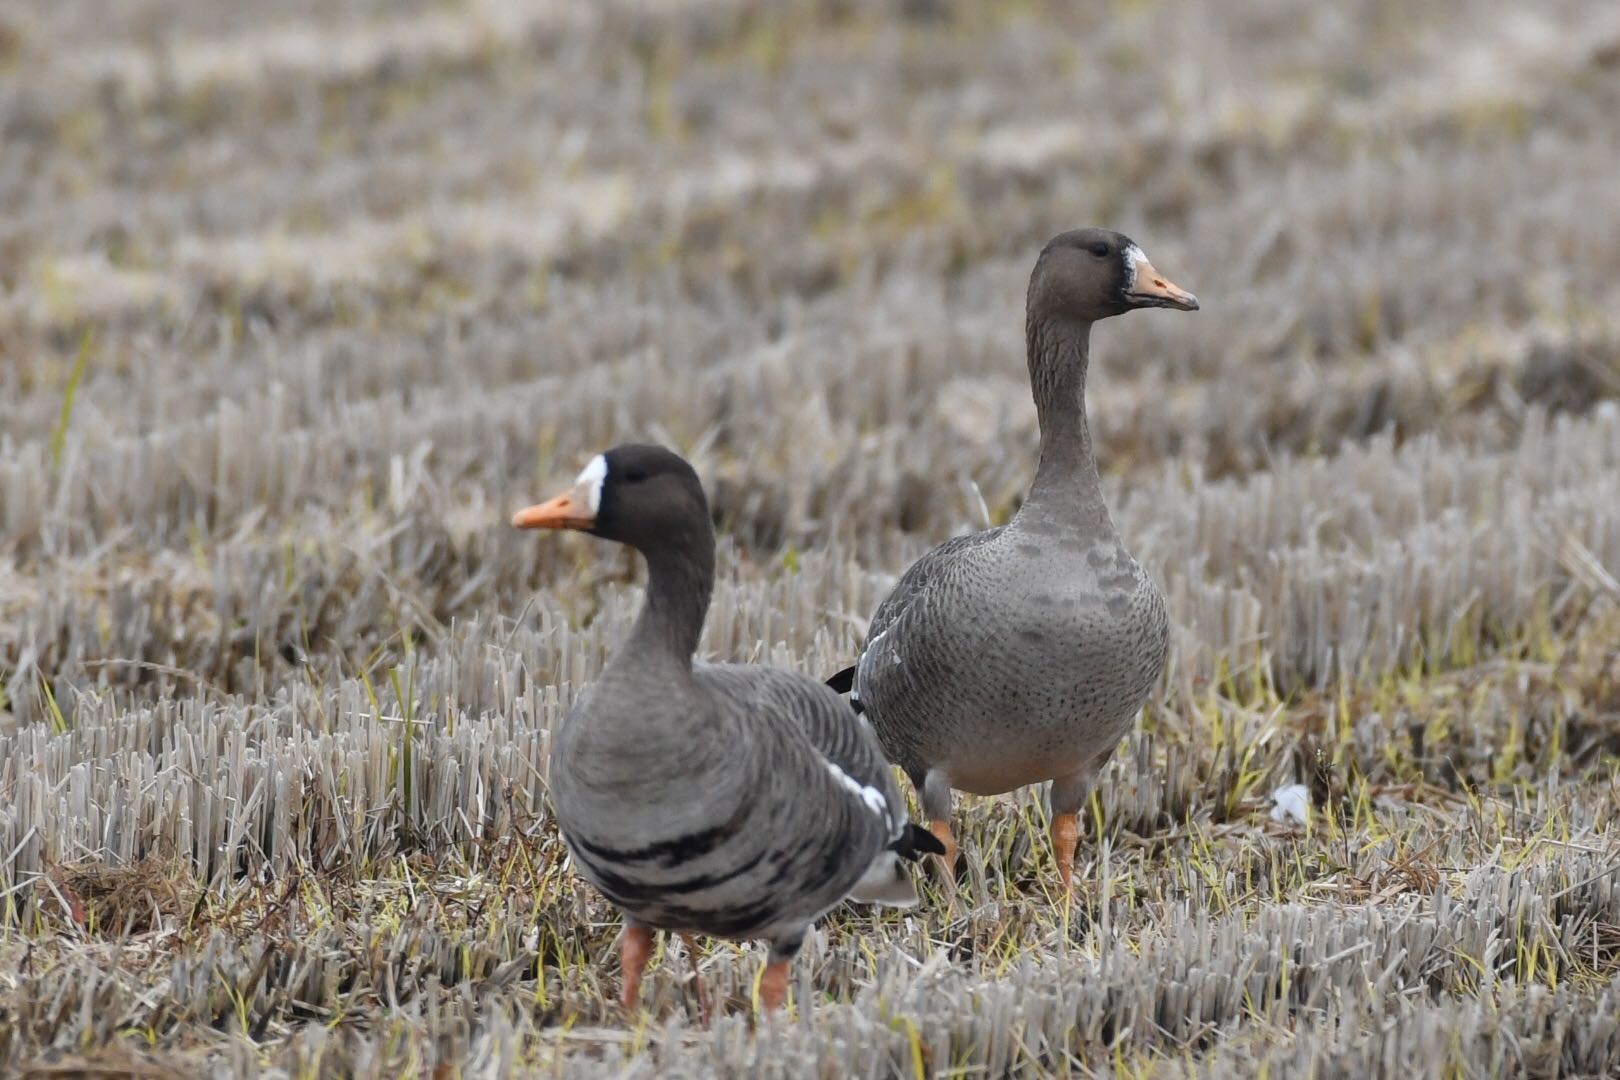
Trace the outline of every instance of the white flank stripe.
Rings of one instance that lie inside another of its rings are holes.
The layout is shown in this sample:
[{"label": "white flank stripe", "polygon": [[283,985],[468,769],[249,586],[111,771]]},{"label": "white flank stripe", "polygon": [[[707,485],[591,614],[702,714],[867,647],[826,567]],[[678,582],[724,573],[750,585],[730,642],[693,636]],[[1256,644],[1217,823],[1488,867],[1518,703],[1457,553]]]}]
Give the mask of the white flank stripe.
[{"label": "white flank stripe", "polygon": [[835,763],[827,761],[827,767],[836,780],[843,786],[862,800],[871,811],[886,818],[888,809],[886,800],[880,790],[868,785],[863,785],[850,776]]}]

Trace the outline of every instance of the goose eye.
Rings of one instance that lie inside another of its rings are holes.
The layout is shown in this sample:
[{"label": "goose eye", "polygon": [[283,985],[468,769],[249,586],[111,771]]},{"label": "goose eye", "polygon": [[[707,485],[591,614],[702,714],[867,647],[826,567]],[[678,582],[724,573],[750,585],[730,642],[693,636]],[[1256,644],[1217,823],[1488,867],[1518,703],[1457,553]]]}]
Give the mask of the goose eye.
[{"label": "goose eye", "polygon": [[627,469],[622,478],[629,483],[638,483],[646,480],[648,475],[646,471],[638,468]]},{"label": "goose eye", "polygon": [[1109,246],[1106,242],[1099,241],[1087,244],[1087,250],[1093,255],[1099,257],[1106,257],[1110,252]]}]

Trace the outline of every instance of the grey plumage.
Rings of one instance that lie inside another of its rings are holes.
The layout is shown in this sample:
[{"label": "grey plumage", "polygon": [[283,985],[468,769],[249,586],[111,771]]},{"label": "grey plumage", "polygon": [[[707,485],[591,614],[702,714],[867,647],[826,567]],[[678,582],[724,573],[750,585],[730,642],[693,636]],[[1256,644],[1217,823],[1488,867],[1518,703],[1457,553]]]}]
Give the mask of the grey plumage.
[{"label": "grey plumage", "polygon": [[[577,527],[640,549],[650,569],[646,600],[635,627],[560,726],[551,754],[551,794],[557,819],[580,872],[625,914],[629,927],[769,941],[777,976],[762,992],[768,1006],[778,1003],[786,965],[815,919],[848,896],[902,906],[917,900],[901,856],[914,846],[894,779],[868,724],[834,691],[807,676],[763,666],[693,663],[713,585],[714,537],[701,487],[687,462],[661,447],[621,446],[592,461],[569,493],[515,516],[518,527]],[[634,997],[632,966],[645,960],[626,944],[626,998]]]},{"label": "grey plumage", "polygon": [[1030,277],[1026,330],[1029,371],[1041,427],[1040,462],[1027,499],[1008,525],[949,540],[911,565],[875,612],[851,678],[853,693],[892,761],[901,766],[921,793],[924,809],[948,844],[951,789],[990,795],[1049,780],[1059,870],[1068,885],[1074,822],[1093,778],[1128,727],[1164,668],[1169,643],[1164,595],[1124,548],[1104,501],[1083,405],[1091,323],[1142,305],[1196,308],[1196,300],[1164,280],[1128,238],[1102,230],[1079,230],[1049,242]]},{"label": "grey plumage", "polygon": [[898,840],[906,823],[894,808],[903,806],[881,753],[844,701],[807,677],[765,667],[695,664],[684,671],[638,653],[633,636],[609,663],[600,680],[565,720],[552,751],[552,795],[561,827],[582,873],[631,919],[654,928],[737,938],[767,938],[780,948],[797,939],[812,920],[847,896],[888,844]]}]

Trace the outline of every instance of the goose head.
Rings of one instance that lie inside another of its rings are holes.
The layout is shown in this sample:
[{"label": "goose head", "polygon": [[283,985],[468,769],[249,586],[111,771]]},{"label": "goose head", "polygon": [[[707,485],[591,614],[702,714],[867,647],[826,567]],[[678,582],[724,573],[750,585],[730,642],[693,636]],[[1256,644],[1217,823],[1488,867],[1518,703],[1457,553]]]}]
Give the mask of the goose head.
[{"label": "goose head", "polygon": [[1196,296],[1177,286],[1153,266],[1139,245],[1121,233],[1101,228],[1085,228],[1059,234],[1046,244],[1029,279],[1028,307],[1032,316],[1089,323],[1139,308],[1162,307],[1193,311],[1200,307]]},{"label": "goose head", "polygon": [[623,444],[591,458],[569,489],[544,502],[519,510],[510,523],[520,529],[572,529],[629,545],[643,551],[678,543],[709,528],[707,506],[699,479],[690,464],[674,452],[655,445]]}]

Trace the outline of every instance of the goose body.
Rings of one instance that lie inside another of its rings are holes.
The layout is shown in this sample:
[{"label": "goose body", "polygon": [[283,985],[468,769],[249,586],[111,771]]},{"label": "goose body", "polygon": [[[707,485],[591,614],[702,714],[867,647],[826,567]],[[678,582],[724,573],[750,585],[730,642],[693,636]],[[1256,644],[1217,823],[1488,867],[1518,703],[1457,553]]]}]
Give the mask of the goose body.
[{"label": "goose body", "polygon": [[951,790],[990,795],[1050,780],[1053,847],[1065,891],[1070,889],[1078,812],[1098,771],[1125,732],[1163,671],[1168,649],[1168,622],[1163,594],[1125,548],[1104,501],[1083,405],[1092,323],[1146,305],[1196,309],[1196,299],[1165,280],[1127,236],[1091,228],[1059,235],[1044,248],[1030,279],[1026,321],[1028,365],[1041,428],[1041,458],[1028,496],[1009,524],[947,541],[912,564],[874,613],[856,665],[828,681],[852,692],[889,756],[915,784],[935,832],[953,857]]},{"label": "goose body", "polygon": [[714,583],[714,535],[698,477],[683,459],[659,447],[628,445],[593,459],[570,491],[513,517],[518,527],[576,528],[640,549],[650,570],[644,606],[632,631],[564,720],[553,742],[549,777],[554,812],[579,872],[625,914],[625,1005],[633,1003],[654,930],[769,941],[771,950],[760,994],[768,1008],[781,1003],[788,965],[814,920],[847,897],[906,907],[917,899],[903,860],[933,845],[933,837],[908,825],[893,777],[868,724],[836,693],[811,677],[768,667],[693,661]]},{"label": "goose body", "polygon": [[1063,522],[1044,522],[1022,514],[1005,527],[978,533],[937,549],[911,568],[878,610],[855,672],[855,694],[890,755],[923,789],[934,770],[955,790],[990,796],[1048,780],[1083,776],[1116,746],[1162,671],[1169,641],[1164,596],[1119,542]]},{"label": "goose body", "polygon": [[650,928],[736,939],[766,939],[780,951],[792,951],[812,922],[867,881],[867,898],[915,902],[909,879],[888,847],[904,836],[903,804],[879,749],[848,704],[815,680],[786,671],[745,665],[692,665],[687,676],[639,661],[625,648],[563,723],[551,755],[552,795],[558,822],[581,873],[633,922]]}]

